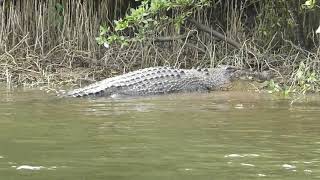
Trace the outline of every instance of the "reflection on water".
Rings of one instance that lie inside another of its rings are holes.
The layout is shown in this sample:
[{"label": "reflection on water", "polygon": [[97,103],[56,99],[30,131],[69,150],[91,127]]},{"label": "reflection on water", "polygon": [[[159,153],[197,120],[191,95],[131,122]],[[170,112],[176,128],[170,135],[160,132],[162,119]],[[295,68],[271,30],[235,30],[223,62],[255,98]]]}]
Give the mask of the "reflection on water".
[{"label": "reflection on water", "polygon": [[307,179],[320,178],[320,123],[319,119],[320,111],[320,96],[309,96],[290,105],[290,100],[282,99],[270,95],[241,92],[219,92],[208,94],[188,94],[152,97],[116,99],[101,98],[97,99],[86,99],[60,98],[37,91],[17,91],[10,93],[0,90],[0,171],[1,179],[141,179],[257,179],[265,178],[274,179]]}]

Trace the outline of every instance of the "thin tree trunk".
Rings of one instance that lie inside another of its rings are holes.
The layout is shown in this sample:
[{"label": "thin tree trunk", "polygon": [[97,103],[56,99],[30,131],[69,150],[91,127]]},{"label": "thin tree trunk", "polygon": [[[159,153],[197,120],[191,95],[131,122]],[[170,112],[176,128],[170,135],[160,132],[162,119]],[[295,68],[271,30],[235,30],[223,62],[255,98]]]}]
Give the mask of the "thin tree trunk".
[{"label": "thin tree trunk", "polygon": [[299,14],[299,9],[301,5],[299,0],[290,0],[292,1],[287,1],[287,6],[290,14],[294,23],[294,28],[295,38],[297,42],[300,47],[305,49],[305,37],[303,29],[303,25],[302,16],[300,12]]}]

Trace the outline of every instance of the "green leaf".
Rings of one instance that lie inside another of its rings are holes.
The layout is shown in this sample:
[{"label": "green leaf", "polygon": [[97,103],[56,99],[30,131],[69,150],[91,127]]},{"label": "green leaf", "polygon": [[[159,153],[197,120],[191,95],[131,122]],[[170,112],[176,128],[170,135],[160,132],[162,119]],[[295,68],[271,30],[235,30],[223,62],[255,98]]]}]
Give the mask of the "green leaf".
[{"label": "green leaf", "polygon": [[105,37],[101,36],[95,38],[98,44],[100,45],[104,44],[107,40]]},{"label": "green leaf", "polygon": [[59,12],[60,13],[64,11],[64,8],[62,4],[61,3],[57,3],[56,2],[55,7],[58,13]]},{"label": "green leaf", "polygon": [[302,6],[302,8],[309,9],[313,9],[314,8],[316,4],[316,0],[309,0],[305,1],[305,2]]},{"label": "green leaf", "polygon": [[106,34],[109,30],[110,29],[105,26],[103,26],[101,25],[99,29],[100,33],[99,32],[100,36],[101,36]]}]

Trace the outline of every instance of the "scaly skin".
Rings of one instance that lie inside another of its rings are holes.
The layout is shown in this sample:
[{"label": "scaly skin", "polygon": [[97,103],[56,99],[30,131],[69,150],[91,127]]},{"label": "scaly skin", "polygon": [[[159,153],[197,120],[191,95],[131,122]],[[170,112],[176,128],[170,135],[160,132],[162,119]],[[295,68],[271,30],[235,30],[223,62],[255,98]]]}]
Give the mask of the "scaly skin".
[{"label": "scaly skin", "polygon": [[241,76],[255,75],[256,74],[230,66],[223,66],[218,68],[198,69],[178,69],[167,67],[152,67],[131,72],[103,80],[82,88],[72,90],[64,95],[74,97],[97,96],[118,96],[116,95],[125,96],[139,96],[154,95],[175,93],[184,92],[196,92],[194,91],[206,92],[214,90],[222,89],[228,86],[232,81],[237,79]]}]

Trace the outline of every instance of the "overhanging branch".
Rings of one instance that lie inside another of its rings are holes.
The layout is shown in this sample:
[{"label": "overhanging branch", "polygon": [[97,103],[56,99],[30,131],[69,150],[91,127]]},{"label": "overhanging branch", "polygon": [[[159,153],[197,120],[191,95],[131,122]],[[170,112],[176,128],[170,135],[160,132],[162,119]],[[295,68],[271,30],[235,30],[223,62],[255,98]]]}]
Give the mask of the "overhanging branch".
[{"label": "overhanging branch", "polygon": [[[191,18],[189,18],[188,21],[193,24],[200,30],[202,31],[210,34],[221,40],[222,40],[235,47],[239,49],[243,48],[242,47],[242,45],[234,40],[231,39],[220,33],[219,32],[214,30],[209,27],[199,23],[195,20]],[[245,49],[249,54],[255,57],[257,53],[254,51],[250,49]]]}]

